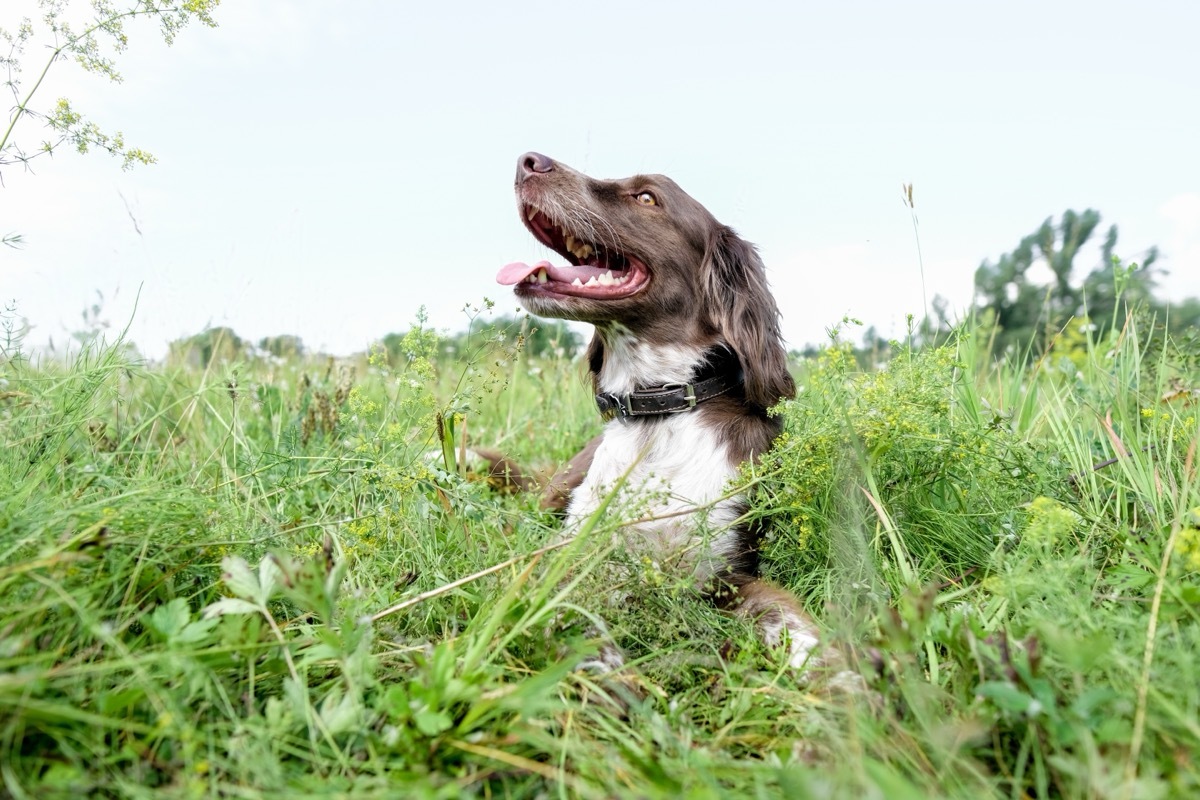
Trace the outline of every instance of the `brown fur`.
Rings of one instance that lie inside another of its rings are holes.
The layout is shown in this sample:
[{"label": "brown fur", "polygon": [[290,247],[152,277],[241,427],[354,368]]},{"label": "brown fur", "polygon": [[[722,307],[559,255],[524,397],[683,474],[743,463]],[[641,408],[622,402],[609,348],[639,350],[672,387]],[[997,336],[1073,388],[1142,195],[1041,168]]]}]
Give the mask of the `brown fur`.
[{"label": "brown fur", "polygon": [[540,508],[561,512],[565,510],[571,493],[583,480],[591,463],[596,451],[603,439],[602,435],[594,438],[576,455],[554,473],[543,489],[540,501]]},{"label": "brown fur", "polygon": [[[795,384],[788,370],[779,324],[779,311],[767,285],[765,269],[754,246],[739,238],[669,178],[659,175],[640,175],[621,180],[598,180],[547,159],[549,171],[530,170],[519,164],[516,190],[521,208],[535,207],[564,227],[576,230],[580,236],[645,262],[652,272],[649,287],[631,297],[614,300],[575,298],[545,300],[527,285],[517,285],[516,293],[533,313],[594,323],[597,331],[588,348],[587,359],[592,375],[598,375],[612,326],[615,322],[646,344],[688,343],[703,348],[724,344],[735,352],[745,371],[744,402],[759,412],[795,394]],[[657,199],[656,205],[647,207],[631,203],[628,198],[649,190]]]},{"label": "brown fur", "polygon": [[[780,332],[778,307],[767,286],[765,268],[754,247],[740,238],[668,178],[660,175],[638,175],[620,180],[597,180],[534,152],[518,161],[516,192],[523,221],[539,240],[570,258],[564,240],[549,232],[545,220],[563,234],[644,265],[647,279],[636,291],[605,293],[574,292],[564,283],[549,286],[521,282],[514,288],[523,305],[535,314],[594,323],[595,331],[585,357],[596,391],[613,391],[601,385],[610,371],[627,377],[639,362],[630,359],[630,346],[665,355],[733,352],[744,373],[740,388],[705,402],[690,412],[696,424],[713,428],[726,447],[731,466],[765,454],[780,431],[780,422],[767,409],[796,394]],[[788,620],[793,635],[816,636],[795,596],[757,577],[759,530],[743,525],[734,549],[706,593],[717,606],[754,621],[760,631],[777,630]],[[543,493],[542,507],[562,510],[568,505],[570,492],[582,483],[603,439],[597,436],[554,477]],[[619,423],[650,431],[663,417],[637,417]],[[637,376],[639,385],[656,386],[667,381],[660,375]],[[644,191],[653,194],[654,204],[636,200]],[[704,362],[697,359],[691,375],[698,374]],[[610,359],[628,359],[614,367]],[[697,470],[713,468],[700,461]],[[531,215],[544,222],[533,225]]]},{"label": "brown fur", "polygon": [[536,490],[540,484],[537,478],[528,474],[522,467],[499,451],[491,448],[473,446],[469,449],[487,462],[487,472],[484,477],[490,486],[501,491],[515,491],[520,492]]}]

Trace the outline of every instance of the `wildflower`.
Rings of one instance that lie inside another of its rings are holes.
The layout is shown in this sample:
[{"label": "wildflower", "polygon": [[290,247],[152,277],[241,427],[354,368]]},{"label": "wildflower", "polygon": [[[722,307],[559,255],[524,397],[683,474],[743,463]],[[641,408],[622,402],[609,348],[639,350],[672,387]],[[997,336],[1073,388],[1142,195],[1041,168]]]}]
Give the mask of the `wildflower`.
[{"label": "wildflower", "polygon": [[1037,545],[1051,545],[1058,540],[1071,534],[1078,526],[1081,520],[1077,514],[1057,501],[1040,495],[1028,504],[1027,511],[1027,522],[1023,535],[1024,540]]},{"label": "wildflower", "polygon": [[[1200,529],[1193,527],[1186,527],[1180,531],[1177,541],[1176,552],[1181,558],[1186,569],[1192,572],[1200,572]],[[1200,509],[1196,509],[1189,513],[1195,515]]]}]

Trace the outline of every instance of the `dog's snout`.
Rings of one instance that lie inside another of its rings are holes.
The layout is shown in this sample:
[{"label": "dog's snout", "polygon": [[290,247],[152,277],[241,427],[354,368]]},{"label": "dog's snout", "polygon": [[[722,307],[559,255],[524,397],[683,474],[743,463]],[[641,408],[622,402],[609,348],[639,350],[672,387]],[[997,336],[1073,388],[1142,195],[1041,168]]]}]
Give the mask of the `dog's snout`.
[{"label": "dog's snout", "polygon": [[522,181],[531,175],[538,173],[544,174],[553,171],[554,167],[553,160],[542,154],[535,152],[528,152],[521,156],[518,161],[517,179],[518,183]]}]

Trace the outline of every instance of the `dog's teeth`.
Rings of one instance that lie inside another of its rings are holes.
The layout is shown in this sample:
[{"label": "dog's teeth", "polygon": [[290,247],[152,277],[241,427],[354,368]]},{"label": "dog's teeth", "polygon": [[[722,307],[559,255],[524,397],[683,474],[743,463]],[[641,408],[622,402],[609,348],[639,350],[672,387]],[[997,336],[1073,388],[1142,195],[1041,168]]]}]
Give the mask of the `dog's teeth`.
[{"label": "dog's teeth", "polygon": [[594,251],[592,247],[587,244],[582,244],[576,254],[581,260],[586,260]]},{"label": "dog's teeth", "polygon": [[589,281],[584,284],[585,287],[592,287],[600,285],[596,277],[597,276],[592,276]]},{"label": "dog's teeth", "polygon": [[576,249],[576,240],[572,235],[568,234],[564,238],[565,244],[568,251],[575,253]]},{"label": "dog's teeth", "polygon": [[583,287],[584,285],[581,280],[581,279],[577,277],[572,281],[572,285],[578,287]]},{"label": "dog's teeth", "polygon": [[610,286],[614,284],[614,281],[611,274],[611,271],[610,271],[597,277],[598,283],[603,286]]},{"label": "dog's teeth", "polygon": [[546,270],[543,267],[537,274],[537,283],[544,284],[548,282],[548,278]]},{"label": "dog's teeth", "polygon": [[537,216],[538,212],[537,208],[529,207],[527,214],[527,219],[532,222],[536,216]]}]

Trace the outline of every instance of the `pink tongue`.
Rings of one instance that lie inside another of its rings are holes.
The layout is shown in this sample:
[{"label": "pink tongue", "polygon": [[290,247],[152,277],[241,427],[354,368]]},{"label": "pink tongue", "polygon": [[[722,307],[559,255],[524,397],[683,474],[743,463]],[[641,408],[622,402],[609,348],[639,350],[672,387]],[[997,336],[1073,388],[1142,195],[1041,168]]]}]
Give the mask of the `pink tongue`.
[{"label": "pink tongue", "polygon": [[504,285],[514,285],[521,282],[531,274],[542,268],[552,268],[550,261],[541,261],[531,265],[520,262],[514,262],[502,267],[496,277],[497,283]]}]

